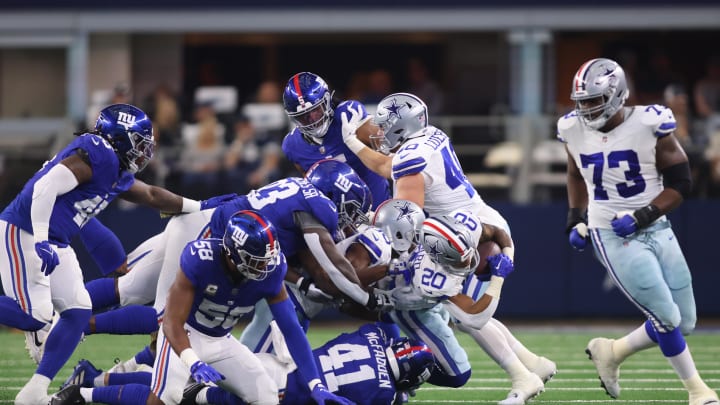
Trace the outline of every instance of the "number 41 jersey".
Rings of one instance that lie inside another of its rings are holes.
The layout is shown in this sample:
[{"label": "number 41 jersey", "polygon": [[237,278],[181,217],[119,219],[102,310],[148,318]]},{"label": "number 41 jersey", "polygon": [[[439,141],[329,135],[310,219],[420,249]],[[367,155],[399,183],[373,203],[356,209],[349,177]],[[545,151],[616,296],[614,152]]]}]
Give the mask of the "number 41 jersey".
[{"label": "number 41 jersey", "polygon": [[582,124],[574,111],[560,118],[557,124],[557,138],[566,145],[585,181],[589,200],[588,213],[588,227],[593,228],[601,228],[612,229],[610,223],[618,211],[628,210],[633,211],[648,205],[663,189],[662,175],[658,171],[656,165],[656,145],[658,139],[671,134],[676,129],[676,121],[670,109],[660,105],[624,107],[625,121],[614,129],[606,133],[595,130]]},{"label": "number 41 jersey", "polygon": [[[313,350],[313,354],[322,379],[328,390],[353,401],[358,405],[392,405],[396,392],[392,371],[388,360],[389,356],[393,356],[391,361],[395,360],[384,333],[373,324],[365,324],[354,333],[344,333],[320,347]],[[308,387],[297,371],[288,375],[287,387],[282,405],[314,404]]]}]

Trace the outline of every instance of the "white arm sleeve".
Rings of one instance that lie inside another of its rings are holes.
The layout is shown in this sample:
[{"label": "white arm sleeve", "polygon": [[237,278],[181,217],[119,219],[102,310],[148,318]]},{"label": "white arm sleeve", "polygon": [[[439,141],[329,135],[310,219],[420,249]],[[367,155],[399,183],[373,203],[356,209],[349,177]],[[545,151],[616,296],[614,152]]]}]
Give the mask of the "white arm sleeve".
[{"label": "white arm sleeve", "polygon": [[469,314],[453,303],[447,300],[443,301],[443,305],[447,308],[451,315],[462,324],[475,329],[481,329],[494,314],[500,300],[494,297],[491,302],[485,310],[477,314]]},{"label": "white arm sleeve", "polygon": [[50,219],[56,198],[74,189],[79,183],[73,172],[66,166],[62,164],[57,164],[36,182],[33,189],[32,202],[30,212],[31,220],[33,228],[34,240],[37,242],[48,240],[49,226]]},{"label": "white arm sleeve", "polygon": [[321,266],[328,274],[331,280],[338,289],[358,303],[362,305],[367,305],[369,298],[369,294],[358,285],[347,279],[335,266],[322,248],[318,235],[314,233],[305,233],[304,238],[308,247]]}]

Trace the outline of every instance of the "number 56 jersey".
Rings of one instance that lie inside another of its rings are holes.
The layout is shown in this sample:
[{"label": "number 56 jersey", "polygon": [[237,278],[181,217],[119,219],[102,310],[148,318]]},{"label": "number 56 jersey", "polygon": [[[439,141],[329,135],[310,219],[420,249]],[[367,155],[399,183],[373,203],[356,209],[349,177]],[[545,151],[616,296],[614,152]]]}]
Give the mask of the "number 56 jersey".
[{"label": "number 56 jersey", "polygon": [[560,118],[557,124],[557,138],[566,145],[585,182],[589,200],[588,213],[588,227],[611,229],[610,223],[618,211],[635,210],[648,205],[663,189],[663,179],[656,166],[656,147],[658,139],[671,134],[676,129],[676,122],[672,112],[669,108],[659,105],[626,107],[624,110],[625,121],[607,133],[594,130],[582,124],[574,111]]}]

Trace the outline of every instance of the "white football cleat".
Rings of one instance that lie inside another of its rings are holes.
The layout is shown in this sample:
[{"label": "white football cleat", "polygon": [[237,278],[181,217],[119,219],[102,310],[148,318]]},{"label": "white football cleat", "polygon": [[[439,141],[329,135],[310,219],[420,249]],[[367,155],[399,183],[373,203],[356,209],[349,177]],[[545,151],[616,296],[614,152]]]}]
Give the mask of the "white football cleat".
[{"label": "white football cleat", "polygon": [[534,367],[528,367],[529,371],[539,376],[543,383],[546,383],[552,379],[557,372],[557,368],[556,363],[550,360],[545,357],[540,356]]},{"label": "white football cleat", "polygon": [[589,342],[585,351],[593,362],[596,368],[602,386],[610,397],[614,398],[618,398],[621,390],[619,384],[619,369],[620,363],[615,358],[614,353],[612,348],[614,339],[600,338],[593,339]]},{"label": "white football cleat", "polygon": [[708,389],[708,390],[701,393],[697,394],[690,393],[689,400],[689,405],[720,405],[720,401],[717,394],[713,391]]},{"label": "white football cleat", "polygon": [[526,402],[535,397],[544,391],[544,385],[540,377],[533,373],[528,373],[526,377],[516,381],[513,381],[512,388],[505,400],[498,402],[498,405],[524,405]]},{"label": "white football cleat", "polygon": [[37,331],[25,331],[25,345],[31,358],[35,363],[35,364],[39,364],[43,354],[45,341],[50,332],[42,329]]},{"label": "white football cleat", "polygon": [[48,394],[46,390],[43,394],[43,390],[35,384],[28,382],[16,396],[14,402],[15,405],[29,405],[48,404],[51,398]]}]

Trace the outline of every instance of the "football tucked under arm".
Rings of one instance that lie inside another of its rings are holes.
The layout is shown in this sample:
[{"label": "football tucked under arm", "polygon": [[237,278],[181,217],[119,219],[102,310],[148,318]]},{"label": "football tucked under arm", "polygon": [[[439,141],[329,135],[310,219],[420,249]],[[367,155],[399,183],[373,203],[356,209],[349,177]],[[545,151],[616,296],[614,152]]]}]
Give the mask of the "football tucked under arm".
[{"label": "football tucked under arm", "polygon": [[488,257],[496,255],[502,253],[502,250],[498,244],[491,240],[489,241],[482,242],[478,245],[477,249],[480,257],[478,265],[475,270],[475,274],[478,276],[487,278],[489,280],[491,274],[491,270],[487,260]]}]

